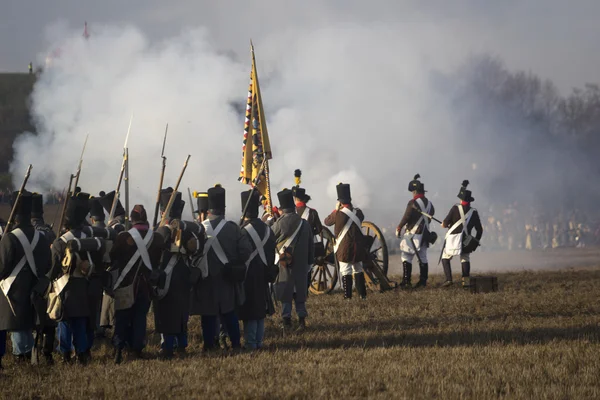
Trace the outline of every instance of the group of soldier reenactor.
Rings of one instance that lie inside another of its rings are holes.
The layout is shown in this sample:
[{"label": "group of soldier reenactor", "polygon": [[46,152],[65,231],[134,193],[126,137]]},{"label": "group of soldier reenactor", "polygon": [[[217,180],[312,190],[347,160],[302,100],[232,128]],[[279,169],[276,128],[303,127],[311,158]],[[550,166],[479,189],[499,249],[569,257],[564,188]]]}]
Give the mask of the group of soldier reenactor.
[{"label": "group of soldier reenactor", "polygon": [[[204,192],[196,193],[197,220],[187,221],[182,218],[185,203],[180,193],[170,188],[160,190],[161,224],[150,223],[144,205],[137,204],[127,213],[114,191],[93,196],[77,188],[68,200],[58,238],[43,219],[43,196],[22,190],[13,194],[14,225],[10,232],[4,232],[0,246],[0,359],[5,354],[6,334],[10,332],[14,355],[20,360],[39,358],[38,348],[48,365],[53,363],[53,354],[58,350],[64,362],[85,364],[90,361],[95,339],[113,329],[114,363],[122,363],[125,348],[132,359],[143,357],[147,334],[146,319],[152,306],[156,332],[161,335],[160,357],[166,359],[185,352],[188,345],[187,327],[190,316],[200,315],[204,351],[210,351],[220,346],[220,337],[227,336],[232,349],[242,348],[241,320],[245,349],[259,349],[263,346],[265,317],[275,313],[274,300],[281,302],[282,329],[291,329],[294,306],[298,331],[305,330],[308,314],[306,303],[313,265],[326,255],[320,236],[323,226],[317,212],[308,206],[311,197],[299,185],[276,193],[280,206],[270,208],[255,189],[241,192],[242,219],[239,224],[226,219],[226,190],[219,184]],[[350,185],[341,183],[336,186],[338,200],[334,210],[324,220],[325,225],[334,227],[335,244],[334,251],[339,264],[344,297],[351,300],[354,286],[359,297],[366,300],[367,292],[363,267],[369,253],[362,230],[363,212],[352,204]],[[418,257],[420,273],[418,287],[425,287],[428,276],[427,246],[435,235],[429,227],[435,211],[418,176],[408,186],[413,195],[398,229],[398,234],[406,227],[401,247],[404,272],[403,287],[410,286],[413,258]],[[469,255],[478,245],[482,232],[477,211],[469,205],[473,200],[465,180],[459,194],[461,203],[453,207],[442,225],[449,228],[443,258],[448,285],[452,281],[450,258],[460,255],[464,278],[469,276]],[[259,218],[261,199],[265,212]],[[476,238],[469,235],[474,227],[477,232]],[[106,221],[107,212],[115,216]]]}]

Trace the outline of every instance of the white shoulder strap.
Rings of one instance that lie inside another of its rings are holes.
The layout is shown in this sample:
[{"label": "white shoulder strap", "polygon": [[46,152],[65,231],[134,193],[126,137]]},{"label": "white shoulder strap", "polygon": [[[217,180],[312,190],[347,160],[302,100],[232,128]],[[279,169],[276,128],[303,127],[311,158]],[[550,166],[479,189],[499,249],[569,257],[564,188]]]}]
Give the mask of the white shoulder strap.
[{"label": "white shoulder strap", "polygon": [[270,236],[270,229],[266,229],[265,237],[261,240],[259,235],[251,224],[249,224],[244,227],[248,232],[254,243],[256,248],[251,254],[246,263],[247,267],[258,254],[265,265],[267,264],[266,253],[265,255],[264,247]]},{"label": "white shoulder strap", "polygon": [[308,220],[310,213],[310,208],[306,206],[304,211],[301,217],[303,219],[307,221],[309,221]]},{"label": "white shoulder strap", "polygon": [[164,298],[167,294],[170,288],[170,286],[173,270],[178,260],[178,255],[171,253],[171,257],[168,262],[164,270],[166,277],[164,288],[160,289],[159,287],[157,290],[158,298],[160,299]]},{"label": "white shoulder strap", "polygon": [[[414,235],[417,231],[422,222],[424,222],[426,227],[428,231],[429,229],[429,219],[425,217],[422,213],[419,219],[414,225],[410,233]],[[428,202],[427,206],[426,208],[424,202],[421,198],[417,198],[416,201],[420,209],[424,212],[428,214],[430,214],[431,208],[431,202]]]},{"label": "white shoulder strap", "polygon": [[212,248],[222,264],[226,265],[229,261],[218,239],[218,235],[227,222],[224,218],[219,223],[214,230],[209,220],[202,221],[206,231],[207,239],[204,249],[204,258],[208,253],[208,251]]},{"label": "white shoulder strap", "polygon": [[40,234],[36,229],[34,235],[32,242],[30,243],[21,229],[18,228],[10,232],[15,235],[20,242],[23,248],[25,254],[13,269],[9,276],[1,281],[0,282],[0,288],[8,299],[8,294],[12,285],[23,268],[27,264],[29,265],[33,273],[36,277],[38,276],[33,251],[37,245]]},{"label": "white shoulder strap", "polygon": [[148,248],[152,240],[154,234],[152,228],[148,229],[146,236],[142,238],[139,232],[136,228],[132,228],[127,232],[129,232],[137,247],[141,257],[144,264],[149,270],[153,269],[148,252]]},{"label": "white shoulder strap", "polygon": [[340,211],[344,213],[344,214],[348,216],[348,220],[345,225],[343,229],[338,236],[335,241],[334,248],[334,252],[337,252],[337,250],[342,241],[348,232],[353,223],[357,225],[360,229],[362,225],[355,211],[344,207]]},{"label": "white shoulder strap", "polygon": [[152,230],[150,228],[147,234],[140,245],[134,236],[137,232],[138,239],[141,239],[141,235],[140,235],[136,228],[132,228],[127,232],[129,232],[137,246],[137,249],[124,268],[113,287],[113,289],[117,289],[127,275],[136,263],[142,256],[141,249],[147,254],[148,264],[146,264],[142,257],[142,262],[151,270],[153,269],[149,261],[149,257],[147,249],[150,245],[153,234]]},{"label": "white shoulder strap", "polygon": [[460,219],[451,226],[451,227],[446,234],[445,236],[446,240],[450,235],[456,228],[462,224],[463,226],[461,234],[465,232],[468,224],[473,213],[473,209],[472,208],[468,211],[466,215],[465,215],[463,207],[461,204],[458,204],[457,207],[460,215]]}]

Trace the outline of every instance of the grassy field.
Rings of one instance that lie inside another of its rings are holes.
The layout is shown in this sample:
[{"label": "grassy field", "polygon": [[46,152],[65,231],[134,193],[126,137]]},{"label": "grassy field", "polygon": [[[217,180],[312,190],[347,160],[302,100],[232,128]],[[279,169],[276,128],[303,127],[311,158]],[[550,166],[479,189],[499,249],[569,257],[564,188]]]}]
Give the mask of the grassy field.
[{"label": "grassy field", "polygon": [[[6,368],[0,375],[0,395],[1,399],[30,398],[68,399],[74,398],[283,398],[470,398],[565,399],[600,398],[600,267],[555,271],[499,273],[500,292],[474,295],[457,288],[445,290],[432,287],[421,291],[372,293],[366,301],[343,301],[341,294],[309,297],[309,326],[306,332],[282,335],[278,318],[268,319],[266,349],[255,353],[232,354],[225,351],[207,355],[200,352],[201,340],[198,316],[190,322],[190,347],[186,359],[167,361],[155,360],[159,338],[153,333],[149,334],[148,352],[152,359],[113,366],[109,344],[100,344],[92,364],[86,367],[58,365],[51,367],[37,367],[13,364],[10,356],[6,356]],[[439,282],[442,277],[434,276],[432,280]]]}]

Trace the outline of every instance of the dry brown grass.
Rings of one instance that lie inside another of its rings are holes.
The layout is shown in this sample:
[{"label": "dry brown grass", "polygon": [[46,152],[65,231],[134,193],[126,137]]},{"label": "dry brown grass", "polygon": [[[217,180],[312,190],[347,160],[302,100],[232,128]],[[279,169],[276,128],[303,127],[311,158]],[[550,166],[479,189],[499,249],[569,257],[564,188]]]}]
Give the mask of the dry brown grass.
[{"label": "dry brown grass", "polygon": [[[0,377],[0,394],[1,398],[237,398],[495,398],[600,398],[600,331],[600,268],[580,270],[508,273],[499,275],[501,289],[497,293],[473,295],[458,289],[445,290],[430,288],[422,291],[370,294],[367,301],[343,301],[340,294],[309,298],[309,330],[303,334],[282,335],[277,319],[267,320],[267,350],[257,353],[203,355],[200,351],[200,331],[197,317],[190,323],[191,343],[188,358],[168,362],[156,360],[127,362],[119,366],[112,365],[110,348],[105,344],[96,350],[93,363],[86,367],[57,365],[51,368],[14,365],[8,356],[5,370]],[[157,337],[151,334],[149,352],[157,353]]]}]

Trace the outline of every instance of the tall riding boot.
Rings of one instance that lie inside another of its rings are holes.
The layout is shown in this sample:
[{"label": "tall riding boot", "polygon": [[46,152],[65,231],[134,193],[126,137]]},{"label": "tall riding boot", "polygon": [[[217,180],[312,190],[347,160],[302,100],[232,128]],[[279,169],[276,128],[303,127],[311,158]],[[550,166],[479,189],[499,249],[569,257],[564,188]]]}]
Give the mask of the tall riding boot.
[{"label": "tall riding boot", "polygon": [[462,264],[461,262],[462,272],[462,285],[465,289],[466,288],[470,287],[470,262],[463,262]]},{"label": "tall riding boot", "polygon": [[350,275],[346,275],[342,276],[342,281],[344,293],[344,299],[348,299],[348,300],[352,298],[352,295],[353,281],[351,273]]},{"label": "tall riding boot", "polygon": [[412,264],[404,260],[403,265],[403,279],[399,286],[402,288],[410,288],[411,282],[412,268]]},{"label": "tall riding boot", "polygon": [[354,277],[357,291],[361,299],[366,299],[367,295],[365,278],[364,273],[365,272],[361,272],[354,274]]},{"label": "tall riding boot", "polygon": [[446,287],[452,285],[452,277],[451,264],[449,259],[442,259],[442,264],[446,280],[442,286]]},{"label": "tall riding boot", "polygon": [[418,288],[425,287],[428,279],[428,264],[426,263],[424,264],[419,264],[420,275],[419,280],[417,283],[414,287],[414,288]]}]

